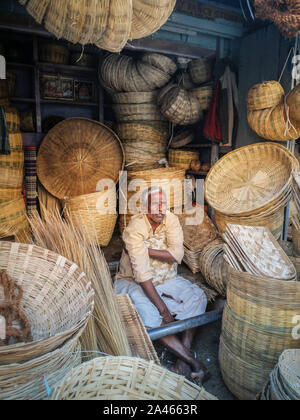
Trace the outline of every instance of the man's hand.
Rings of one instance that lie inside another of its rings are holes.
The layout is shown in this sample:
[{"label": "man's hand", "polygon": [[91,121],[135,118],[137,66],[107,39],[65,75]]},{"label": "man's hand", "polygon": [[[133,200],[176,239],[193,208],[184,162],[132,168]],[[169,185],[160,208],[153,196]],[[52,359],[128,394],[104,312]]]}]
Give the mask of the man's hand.
[{"label": "man's hand", "polygon": [[153,259],[157,259],[157,260],[171,264],[176,262],[175,258],[166,250],[158,250],[149,248],[148,251],[149,257]]},{"label": "man's hand", "polygon": [[173,317],[169,311],[165,303],[160,296],[154,286],[151,279],[147,281],[140,284],[143,290],[146,295],[154,305],[155,305],[163,319],[163,324],[167,324],[171,322],[175,322]]},{"label": "man's hand", "polygon": [[163,312],[160,313],[163,319],[162,324],[163,325],[164,325],[174,322],[174,318],[170,312],[169,311],[167,307],[166,308]]}]

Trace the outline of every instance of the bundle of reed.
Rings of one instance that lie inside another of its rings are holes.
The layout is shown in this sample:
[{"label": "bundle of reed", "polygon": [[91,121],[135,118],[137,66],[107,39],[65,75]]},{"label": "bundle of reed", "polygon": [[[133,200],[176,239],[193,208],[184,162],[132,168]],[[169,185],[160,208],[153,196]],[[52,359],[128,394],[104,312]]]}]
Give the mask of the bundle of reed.
[{"label": "bundle of reed", "polygon": [[45,220],[45,216],[46,216],[44,212],[53,212],[57,214],[62,211],[60,200],[55,197],[46,190],[40,182],[38,182],[38,200],[40,204],[40,211],[42,220]]},{"label": "bundle of reed", "polygon": [[111,277],[107,264],[101,249],[95,243],[92,237],[88,237],[80,226],[70,221],[63,221],[58,211],[46,211],[44,208],[44,221],[36,214],[30,219],[30,223],[33,233],[35,243],[47,249],[55,251],[77,263],[80,268],[85,272],[88,279],[92,284],[95,291],[95,302],[94,315],[83,335],[81,343],[84,351],[91,352],[100,351],[108,354],[117,355],[131,355],[131,352],[126,333],[122,325],[118,308],[116,304]]}]

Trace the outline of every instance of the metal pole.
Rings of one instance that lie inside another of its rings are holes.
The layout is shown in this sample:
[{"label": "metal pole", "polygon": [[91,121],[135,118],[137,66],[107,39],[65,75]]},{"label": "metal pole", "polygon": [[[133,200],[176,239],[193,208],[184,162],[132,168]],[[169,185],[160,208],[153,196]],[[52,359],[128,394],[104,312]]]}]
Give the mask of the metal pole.
[{"label": "metal pole", "polygon": [[222,318],[223,308],[217,310],[205,313],[199,316],[184,320],[175,322],[158,328],[153,329],[148,332],[151,340],[154,341],[164,337],[182,332],[189,329],[205,325],[213,322],[218,320]]}]

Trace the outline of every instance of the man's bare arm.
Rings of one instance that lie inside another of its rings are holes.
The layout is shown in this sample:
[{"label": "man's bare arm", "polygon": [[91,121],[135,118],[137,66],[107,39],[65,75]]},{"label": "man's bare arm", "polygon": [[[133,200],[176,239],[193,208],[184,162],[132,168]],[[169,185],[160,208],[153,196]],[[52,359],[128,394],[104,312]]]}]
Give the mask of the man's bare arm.
[{"label": "man's bare arm", "polygon": [[141,286],[143,290],[146,295],[154,305],[155,305],[163,319],[163,324],[167,324],[173,322],[174,320],[166,305],[157,292],[151,280],[148,281],[140,283]]},{"label": "man's bare arm", "polygon": [[163,262],[166,262],[170,264],[176,262],[176,259],[171,255],[169,251],[165,250],[158,250],[148,248],[149,257],[151,258],[159,260]]}]

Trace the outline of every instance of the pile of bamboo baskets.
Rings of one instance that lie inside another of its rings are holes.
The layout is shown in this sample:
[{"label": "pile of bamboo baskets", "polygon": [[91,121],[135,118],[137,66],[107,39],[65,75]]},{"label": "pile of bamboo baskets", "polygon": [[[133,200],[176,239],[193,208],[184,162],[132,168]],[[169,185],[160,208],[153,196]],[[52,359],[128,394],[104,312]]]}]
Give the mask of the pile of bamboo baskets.
[{"label": "pile of bamboo baskets", "polygon": [[36,21],[41,24],[58,39],[63,38],[73,43],[90,44],[94,44],[100,48],[114,52],[120,52],[124,47],[128,40],[146,37],[157,31],[167,20],[171,14],[175,6],[176,0],[113,0],[102,2],[96,0],[92,0],[88,2],[79,2],[75,0],[67,0],[62,3],[52,0],[18,0],[21,4],[26,6],[27,10]]},{"label": "pile of bamboo baskets", "polygon": [[216,400],[215,397],[183,377],[173,373],[157,365],[153,362],[148,362],[142,359],[126,357],[106,357],[93,360],[72,370],[60,384],[56,388],[51,396],[52,400],[131,400]]},{"label": "pile of bamboo baskets", "polygon": [[295,336],[295,320],[300,309],[300,283],[296,281],[296,269],[266,228],[237,226],[227,226],[230,232],[226,238],[230,246],[225,248],[225,253],[230,265],[228,269],[227,300],[223,317],[222,333],[220,343],[219,356],[222,375],[227,386],[234,395],[240,399],[255,399],[264,386],[280,355],[286,349],[292,349],[299,348],[300,342],[299,335]]},{"label": "pile of bamboo baskets", "polygon": [[[81,350],[79,339],[93,311],[94,301],[94,292],[84,273],[72,262],[54,253],[32,245],[20,244],[1,241],[0,246],[0,269],[5,269],[14,282],[21,287],[23,292],[19,307],[25,314],[29,321],[33,341],[24,343],[15,343],[12,338],[8,345],[0,346],[0,400],[44,399],[47,397],[46,380],[50,388],[65,377],[69,370],[81,364]],[[0,300],[5,296],[0,290]]]},{"label": "pile of bamboo baskets", "polygon": [[221,233],[225,232],[228,223],[250,226],[267,226],[277,240],[280,236],[282,231],[284,218],[284,209],[290,200],[292,193],[292,172],[298,170],[300,162],[285,147],[275,143],[258,143],[235,150],[219,160],[211,169],[205,181],[205,196],[207,201],[215,211],[215,217],[218,228]]},{"label": "pile of bamboo baskets", "polygon": [[300,349],[288,349],[283,352],[279,359],[278,363],[270,375],[269,380],[259,398],[260,400],[277,401],[285,401],[300,400]]}]

